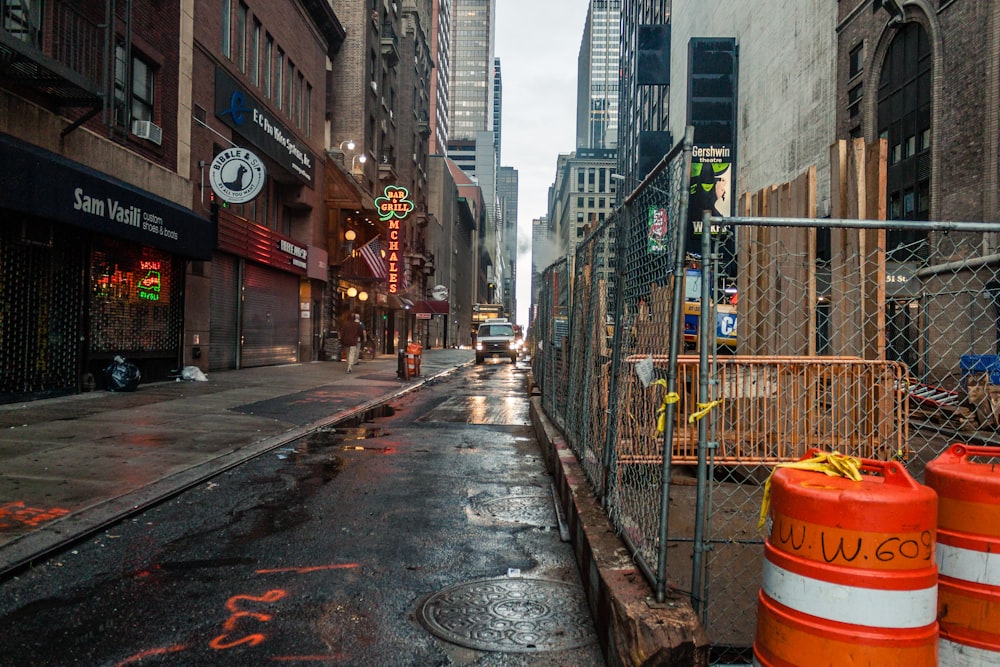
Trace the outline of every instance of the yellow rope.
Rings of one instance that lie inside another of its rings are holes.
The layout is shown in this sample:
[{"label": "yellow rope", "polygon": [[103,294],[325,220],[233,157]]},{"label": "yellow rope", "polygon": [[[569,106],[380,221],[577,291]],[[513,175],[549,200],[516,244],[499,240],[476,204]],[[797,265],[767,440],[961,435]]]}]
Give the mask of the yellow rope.
[{"label": "yellow rope", "polygon": [[765,483],[763,500],[758,523],[758,532],[762,531],[769,511],[771,483],[775,471],[779,468],[791,468],[819,472],[834,477],[845,477],[857,482],[862,481],[861,469],[862,463],[860,459],[835,452],[825,453],[818,453],[811,459],[778,464],[768,477]]},{"label": "yellow rope", "polygon": [[715,407],[721,404],[723,400],[719,399],[706,403],[698,403],[697,405],[698,411],[691,414],[688,418],[688,422],[692,424],[703,418]]},{"label": "yellow rope", "polygon": [[[680,395],[675,392],[667,392],[664,396],[663,400],[657,411],[657,433],[661,434],[665,431],[666,421],[666,409],[668,404],[677,403],[680,401]],[[667,382],[663,379],[657,379],[652,384],[667,388]]]}]

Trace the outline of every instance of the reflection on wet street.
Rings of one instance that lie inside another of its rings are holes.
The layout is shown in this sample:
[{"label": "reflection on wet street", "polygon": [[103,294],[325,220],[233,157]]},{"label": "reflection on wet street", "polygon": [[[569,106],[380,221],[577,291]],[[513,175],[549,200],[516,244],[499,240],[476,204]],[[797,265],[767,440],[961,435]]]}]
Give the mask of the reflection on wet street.
[{"label": "reflection on wet street", "polygon": [[530,424],[528,399],[520,396],[463,396],[450,398],[420,420],[426,422],[431,421],[488,425],[500,425],[521,426]]}]

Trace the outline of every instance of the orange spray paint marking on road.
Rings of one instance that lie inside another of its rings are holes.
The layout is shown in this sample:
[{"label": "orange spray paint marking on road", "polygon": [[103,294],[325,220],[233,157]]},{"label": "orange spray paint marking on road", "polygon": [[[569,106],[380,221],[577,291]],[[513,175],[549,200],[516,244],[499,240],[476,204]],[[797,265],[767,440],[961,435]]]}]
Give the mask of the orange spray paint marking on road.
[{"label": "orange spray paint marking on road", "polygon": [[26,507],[24,503],[19,501],[0,506],[0,530],[6,530],[24,527],[36,527],[44,523],[68,514],[69,510],[61,508],[53,508],[47,509],[30,507]]},{"label": "orange spray paint marking on road", "polygon": [[348,563],[346,564],[337,564],[317,566],[297,567],[262,569],[256,571],[257,574],[290,573],[294,573],[301,574],[319,571],[343,569],[350,569],[359,567],[359,563]]},{"label": "orange spray paint marking on road", "polygon": [[271,614],[243,610],[239,608],[241,601],[268,603],[273,603],[283,598],[286,594],[285,590],[275,589],[268,592],[261,596],[238,595],[230,598],[226,604],[226,608],[232,613],[223,626],[226,632],[213,639],[209,644],[211,648],[218,650],[224,650],[244,644],[252,646],[257,646],[266,639],[266,635],[262,633],[255,633],[236,637],[232,636],[241,620],[249,618],[262,623],[268,623],[272,618]]},{"label": "orange spray paint marking on road", "polygon": [[140,662],[148,657],[167,655],[180,652],[186,650],[188,647],[184,645],[174,645],[174,646],[149,649],[136,654],[116,664],[116,667],[123,667],[127,665]]}]

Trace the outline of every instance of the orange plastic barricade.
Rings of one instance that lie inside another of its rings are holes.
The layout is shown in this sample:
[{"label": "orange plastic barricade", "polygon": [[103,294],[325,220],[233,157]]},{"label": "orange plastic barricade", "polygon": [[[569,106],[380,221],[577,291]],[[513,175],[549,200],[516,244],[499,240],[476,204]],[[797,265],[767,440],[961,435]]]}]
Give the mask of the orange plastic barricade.
[{"label": "orange plastic barricade", "polygon": [[[902,363],[843,357],[721,356],[715,360],[709,399],[722,401],[712,412],[718,443],[712,455],[714,465],[776,464],[797,459],[812,449],[836,450],[854,456],[876,459],[906,456],[909,416],[908,394],[899,388],[905,386],[906,366]],[[651,356],[657,376],[665,378],[670,368],[668,355],[631,355],[626,358],[617,421],[617,457],[620,464],[654,464],[662,460],[663,439],[656,429],[657,410],[662,400],[664,391],[644,387],[634,367]],[[674,464],[697,464],[699,425],[687,418],[698,409],[700,382],[699,357],[682,354],[677,362],[677,401],[671,459]]]},{"label": "orange plastic barricade", "polygon": [[842,457],[856,464],[856,479],[836,476],[833,472],[795,468],[805,460],[776,469],[770,481],[771,532],[765,542],[765,564],[759,596],[754,655],[756,665],[772,667],[852,667],[863,665],[886,667],[935,667],[937,663],[938,625],[936,618],[937,571],[934,556],[937,497],[933,490],[916,482],[900,463]]},{"label": "orange plastic barricade", "polygon": [[1000,458],[1000,449],[993,447],[955,444],[926,466],[925,481],[937,491],[939,499],[938,515],[937,558],[939,577],[940,664],[955,667],[984,667],[1000,665],[1000,469],[997,465],[970,461],[970,457]]}]

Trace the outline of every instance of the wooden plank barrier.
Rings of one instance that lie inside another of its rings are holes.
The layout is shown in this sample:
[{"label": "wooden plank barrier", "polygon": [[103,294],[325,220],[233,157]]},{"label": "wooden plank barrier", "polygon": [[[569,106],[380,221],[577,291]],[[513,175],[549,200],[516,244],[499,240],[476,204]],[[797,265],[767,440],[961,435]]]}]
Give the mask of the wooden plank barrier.
[{"label": "wooden plank barrier", "polygon": [[[908,427],[908,403],[905,391],[906,366],[902,362],[875,361],[852,357],[719,356],[716,381],[710,385],[712,399],[722,399],[722,404],[714,410],[716,432],[708,438],[719,443],[713,462],[723,465],[773,464],[800,459],[813,447],[869,459],[887,460],[894,456],[907,457]],[[621,397],[617,419],[617,458],[620,464],[651,464],[661,462],[663,435],[656,432],[656,414],[666,391],[660,386],[644,387],[632,367],[648,355],[627,356],[621,380]],[[696,464],[698,425],[688,423],[688,416],[697,410],[699,387],[698,356],[685,355],[678,358],[678,392],[680,399],[675,411],[672,463]],[[668,355],[652,355],[656,377],[666,377]]]}]

